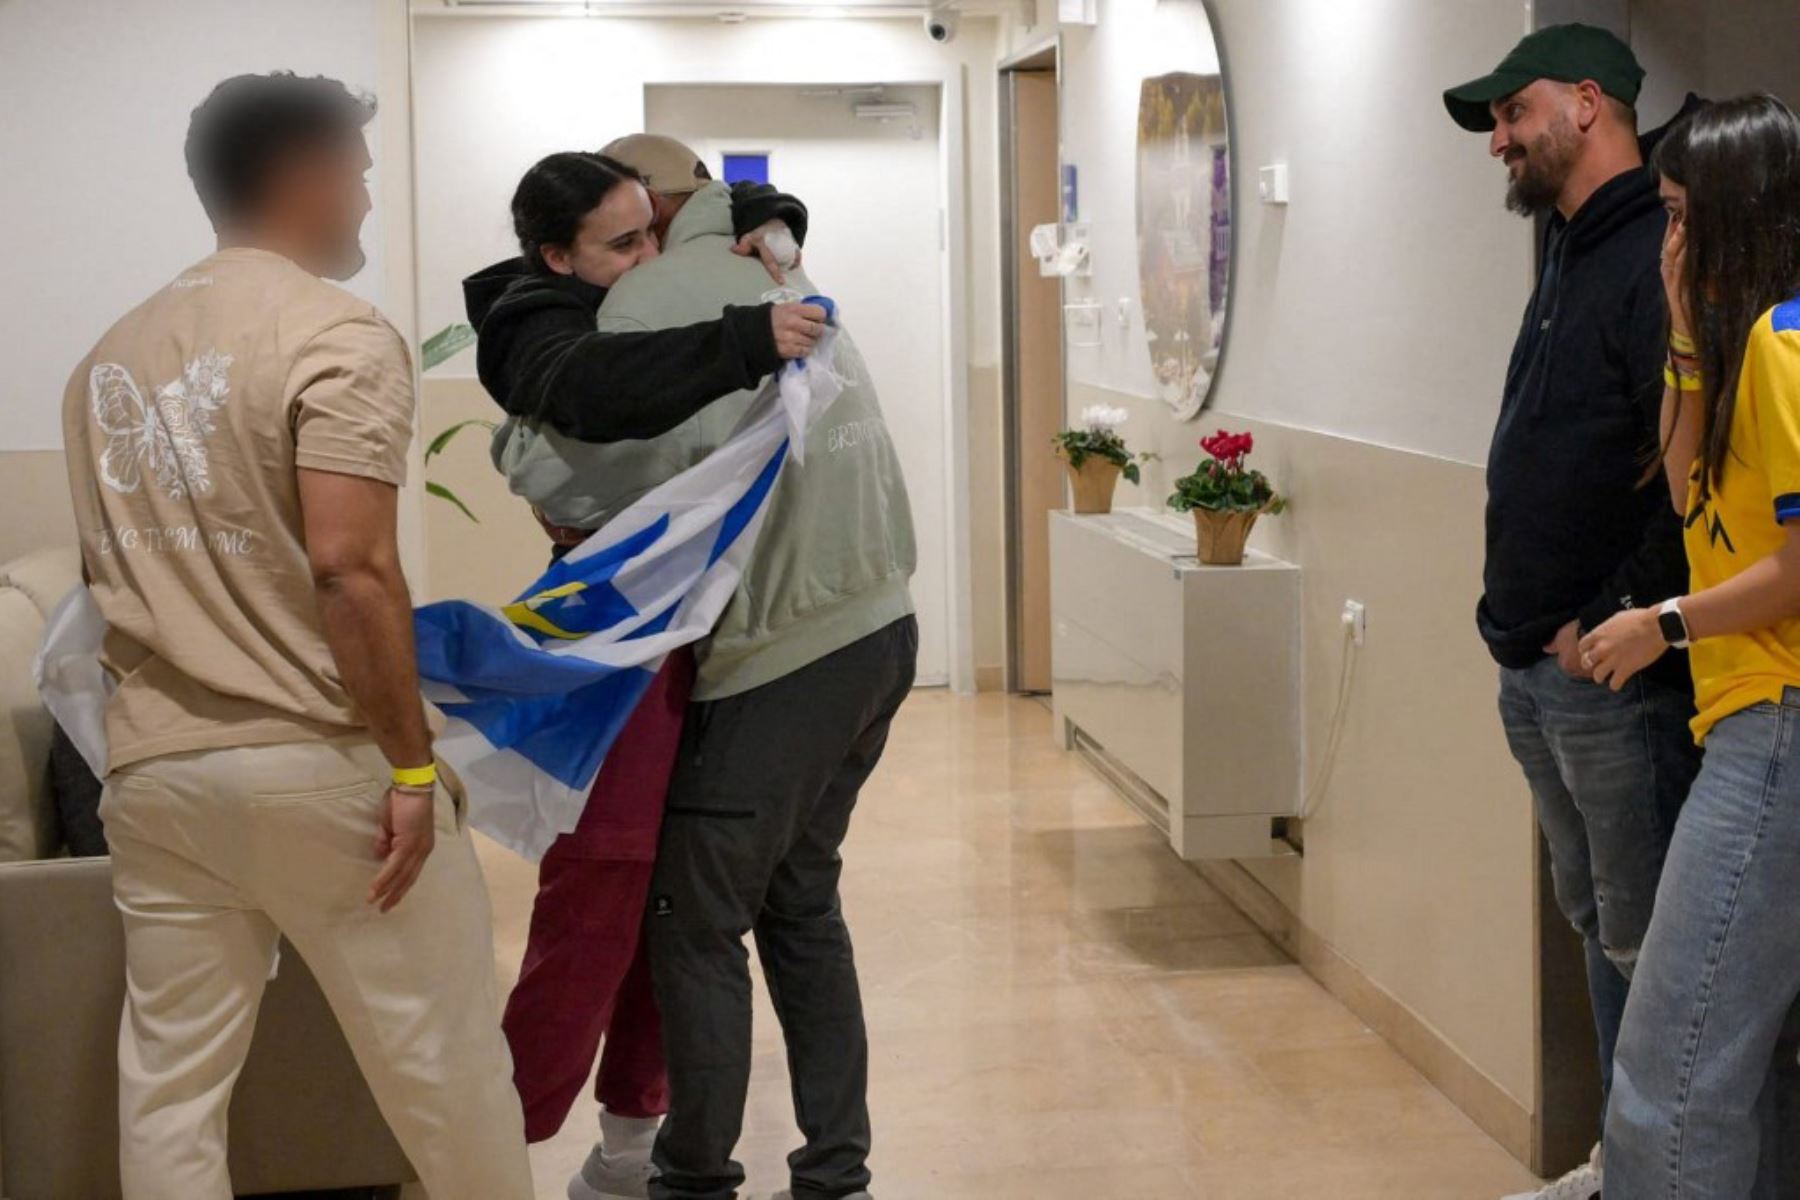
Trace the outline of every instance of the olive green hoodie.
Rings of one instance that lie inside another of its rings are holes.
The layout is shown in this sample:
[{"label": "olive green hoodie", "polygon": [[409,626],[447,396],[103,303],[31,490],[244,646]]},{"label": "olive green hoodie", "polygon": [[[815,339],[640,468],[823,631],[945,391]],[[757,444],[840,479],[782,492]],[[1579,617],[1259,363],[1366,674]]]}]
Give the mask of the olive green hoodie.
[{"label": "olive green hoodie", "polygon": [[[715,700],[767,684],[849,645],[914,612],[907,583],[917,563],[911,516],[900,467],[868,371],[848,332],[840,329],[836,342],[836,368],[848,380],[841,396],[813,427],[803,462],[787,461],[743,581],[700,654],[696,700]],[[577,441],[546,426],[512,419],[494,437],[494,458],[515,492],[532,501],[556,524],[597,528],[647,492],[702,459],[727,438],[755,397],[748,390],[725,397],[661,438],[600,444]],[[713,183],[693,194],[673,223],[662,256],[630,272],[612,289],[600,311],[599,329],[616,332],[666,329],[717,318],[725,305],[759,304],[774,286],[758,260],[734,254],[729,189]],[[808,295],[817,290],[801,273],[793,272],[788,285]]]}]

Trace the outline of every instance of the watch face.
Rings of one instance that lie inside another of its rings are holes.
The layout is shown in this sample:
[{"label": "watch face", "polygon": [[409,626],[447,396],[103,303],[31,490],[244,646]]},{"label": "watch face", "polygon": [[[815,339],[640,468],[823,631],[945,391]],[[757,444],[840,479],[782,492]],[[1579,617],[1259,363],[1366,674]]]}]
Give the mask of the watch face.
[{"label": "watch face", "polygon": [[1672,645],[1677,645],[1687,640],[1687,632],[1684,619],[1678,611],[1666,611],[1659,614],[1659,624],[1665,640]]}]

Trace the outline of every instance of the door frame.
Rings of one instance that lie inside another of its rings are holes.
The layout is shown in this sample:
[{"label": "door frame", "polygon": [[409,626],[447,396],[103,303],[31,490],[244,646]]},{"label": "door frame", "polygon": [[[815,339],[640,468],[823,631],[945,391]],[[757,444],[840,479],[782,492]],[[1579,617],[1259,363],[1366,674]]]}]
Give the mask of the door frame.
[{"label": "door frame", "polygon": [[[1052,74],[1056,85],[1059,176],[1062,167],[1061,130],[1063,126],[1062,41],[1060,33],[1028,47],[998,64],[997,96],[1001,330],[1001,424],[1003,455],[1003,532],[1005,632],[1004,689],[1011,694],[1020,690],[1023,617],[1023,565],[1019,534],[1022,518],[1019,475],[1022,459],[1017,363],[1020,345],[1016,282],[1020,261],[1014,215],[1016,192],[1013,131],[1016,107],[1015,75],[1022,72]],[[1063,361],[1063,407],[1067,405],[1067,340],[1059,336],[1058,345]],[[1067,280],[1059,280],[1059,288],[1066,294]]]}]

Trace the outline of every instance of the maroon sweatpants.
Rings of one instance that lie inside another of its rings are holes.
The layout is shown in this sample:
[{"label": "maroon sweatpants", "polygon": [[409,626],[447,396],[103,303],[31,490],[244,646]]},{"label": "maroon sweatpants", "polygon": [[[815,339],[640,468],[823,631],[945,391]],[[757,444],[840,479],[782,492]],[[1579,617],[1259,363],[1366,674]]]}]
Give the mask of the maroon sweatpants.
[{"label": "maroon sweatpants", "polygon": [[528,1141],[543,1141],[558,1132],[587,1079],[604,1036],[605,1046],[596,1081],[596,1096],[610,1111],[630,1118],[666,1114],[668,1097],[660,1024],[640,931],[668,788],[680,741],[684,711],[695,679],[692,655],[683,650],[670,656],[608,755],[576,829],[558,839],[543,858],[522,973],[507,1003],[503,1024],[515,1064],[515,1084],[523,1102]]}]

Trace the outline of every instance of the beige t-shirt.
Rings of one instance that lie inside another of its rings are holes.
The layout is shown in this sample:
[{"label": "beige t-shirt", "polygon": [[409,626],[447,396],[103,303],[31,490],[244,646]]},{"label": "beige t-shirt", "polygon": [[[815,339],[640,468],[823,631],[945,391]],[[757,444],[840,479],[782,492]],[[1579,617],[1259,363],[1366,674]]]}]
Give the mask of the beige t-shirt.
[{"label": "beige t-shirt", "polygon": [[76,371],[65,394],[63,432],[86,573],[110,628],[102,656],[119,685],[106,710],[111,767],[177,752],[338,736],[363,727],[323,635],[303,535],[296,467],[403,483],[414,409],[411,366],[404,341],[373,307],[271,252],[231,248],[202,261],[117,323]]}]

